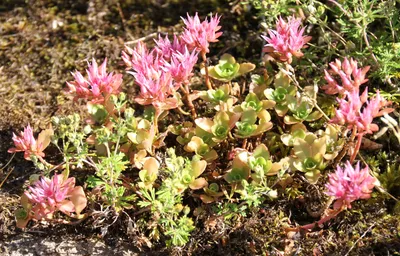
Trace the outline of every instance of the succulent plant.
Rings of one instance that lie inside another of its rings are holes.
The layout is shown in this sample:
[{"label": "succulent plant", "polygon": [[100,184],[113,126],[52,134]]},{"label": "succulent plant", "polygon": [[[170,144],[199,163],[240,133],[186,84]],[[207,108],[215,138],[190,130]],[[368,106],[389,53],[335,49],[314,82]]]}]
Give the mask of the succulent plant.
[{"label": "succulent plant", "polygon": [[185,151],[190,152],[194,152],[208,162],[212,162],[212,161],[217,159],[218,157],[218,153],[207,144],[199,137],[195,136],[193,136],[188,144],[184,147]]},{"label": "succulent plant", "polygon": [[326,152],[323,157],[327,160],[333,160],[339,153],[343,147],[345,142],[345,138],[339,138],[339,127],[336,125],[332,124],[328,124],[325,130],[325,131],[320,130],[317,134],[321,137],[326,137]]},{"label": "succulent plant", "polygon": [[37,220],[46,219],[52,219],[54,215],[58,210],[69,216],[75,213],[74,218],[81,218],[81,212],[87,205],[87,199],[83,189],[81,186],[75,186],[75,177],[65,178],[63,174],[55,174],[52,178],[42,177],[34,182],[29,188],[21,197],[21,205],[24,207],[17,212],[17,227],[24,228],[31,219]]},{"label": "succulent plant", "polygon": [[219,185],[216,183],[212,183],[205,187],[203,189],[205,193],[205,194],[200,195],[200,199],[205,203],[210,203],[214,202],[220,197],[224,195],[224,194],[221,190],[220,192]]},{"label": "succulent plant", "polygon": [[284,118],[284,122],[287,124],[294,124],[299,123],[304,121],[308,121],[309,122],[314,121],[322,117],[322,113],[318,111],[313,111],[314,105],[308,98],[303,95],[299,97],[295,97],[291,95],[288,95],[287,98],[288,107],[290,111],[291,115],[286,115]]},{"label": "succulent plant", "polygon": [[[226,54],[222,55],[220,59],[218,64],[215,66],[208,67],[208,70],[209,76],[217,80],[224,82],[228,82],[235,78],[254,70],[255,66],[254,64],[250,63],[242,63],[240,64],[236,62],[235,58],[231,55],[226,53]],[[205,70],[203,68],[202,73],[206,74],[205,73]]]},{"label": "succulent plant", "polygon": [[[259,113],[252,109],[243,112],[240,121],[235,123],[237,128],[235,131],[235,136],[239,138],[246,138],[258,135],[271,129],[273,125],[270,121],[271,117],[269,113],[265,109],[260,111]],[[256,123],[258,119],[258,124]]]},{"label": "succulent plant", "polygon": [[321,170],[325,169],[324,156],[326,152],[326,137],[318,138],[314,133],[308,133],[303,140],[302,138],[297,138],[294,143],[294,151],[293,166],[298,170],[304,172],[307,179],[312,184],[316,183],[320,175]]},{"label": "succulent plant", "polygon": [[270,154],[267,147],[263,144],[261,144],[254,150],[253,154],[248,157],[248,162],[249,166],[254,172],[251,176],[254,182],[259,183],[263,178],[264,180],[265,175],[273,175],[277,174],[277,173],[281,167],[280,163],[273,163],[270,159]]},{"label": "succulent plant", "polygon": [[275,102],[274,102],[270,100],[260,100],[255,93],[250,92],[246,97],[244,102],[239,106],[234,107],[234,111],[237,112],[242,112],[250,110],[254,110],[257,114],[258,113],[263,110],[272,108],[275,106]]},{"label": "succulent plant", "polygon": [[137,185],[141,188],[148,189],[152,188],[153,184],[157,178],[157,177],[159,170],[160,165],[156,159],[152,157],[147,157],[144,161],[142,169],[139,173],[139,177],[141,181]]},{"label": "succulent plant", "polygon": [[[228,114],[228,113],[224,111],[219,111],[215,116],[213,120],[209,118],[199,118],[195,120],[196,125],[203,130],[213,135],[213,140],[217,142],[220,141],[224,140],[227,136],[229,132],[233,127],[236,122],[239,118],[240,114]],[[196,134],[197,136],[197,131]]]},{"label": "succulent plant", "polygon": [[306,137],[307,133],[307,129],[304,124],[300,123],[297,123],[291,127],[290,132],[289,134],[285,134],[281,135],[281,139],[283,143],[287,146],[289,146],[293,147],[295,140],[298,138],[304,139]]},{"label": "succulent plant", "polygon": [[38,139],[36,140],[33,135],[33,131],[29,124],[18,136],[14,132],[12,139],[14,143],[15,147],[8,150],[8,153],[24,152],[24,157],[26,160],[30,160],[31,156],[36,156],[41,158],[45,156],[43,152],[46,147],[50,144],[53,134],[54,136],[54,132],[52,129],[48,129],[44,130],[38,135]]},{"label": "succulent plant", "polygon": [[153,128],[154,128],[149,121],[145,119],[140,119],[142,120],[138,121],[135,118],[132,124],[131,124],[133,129],[135,130],[132,131],[127,133],[127,136],[132,143],[139,149],[144,149],[149,152],[153,152],[152,151],[153,142],[155,137],[155,132]]},{"label": "succulent plant", "polygon": [[189,187],[194,190],[200,189],[203,188],[208,185],[208,184],[205,178],[201,177],[199,179],[199,177],[204,171],[206,169],[207,163],[206,161],[202,160],[193,159],[191,162],[191,166],[190,170],[187,171],[182,174],[182,177],[181,182]]},{"label": "succulent plant", "polygon": [[222,102],[226,102],[228,99],[233,98],[235,98],[229,95],[230,91],[230,87],[229,84],[224,84],[214,91],[214,89],[205,91],[201,91],[199,95],[200,98],[213,105],[219,105],[221,101]]},{"label": "succulent plant", "polygon": [[247,151],[243,151],[238,153],[233,160],[232,169],[224,175],[224,179],[230,184],[235,183],[239,183],[243,180],[247,180],[249,178],[250,174],[250,168],[247,163],[248,161],[248,153]]},{"label": "succulent plant", "polygon": [[275,76],[274,85],[275,89],[271,88],[268,88],[264,90],[264,94],[266,98],[270,100],[275,102],[275,110],[279,116],[284,116],[288,110],[288,103],[287,98],[290,94],[290,96],[294,96],[296,93],[296,88],[295,86],[290,84],[290,80],[288,76],[281,71]]},{"label": "succulent plant", "polygon": [[355,169],[348,160],[345,164],[344,168],[342,168],[338,165],[334,173],[329,174],[329,181],[326,185],[327,190],[326,195],[334,197],[335,201],[336,200],[333,206],[335,210],[336,209],[351,208],[351,203],[356,200],[363,199],[369,199],[371,196],[372,190],[378,182],[377,179],[370,174],[368,166],[364,168],[360,169],[360,162],[357,162]]}]

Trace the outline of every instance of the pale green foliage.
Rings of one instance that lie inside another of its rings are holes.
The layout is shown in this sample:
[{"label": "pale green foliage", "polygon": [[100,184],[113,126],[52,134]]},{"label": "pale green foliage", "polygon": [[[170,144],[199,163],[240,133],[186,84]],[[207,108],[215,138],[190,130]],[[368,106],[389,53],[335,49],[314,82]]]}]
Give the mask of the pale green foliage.
[{"label": "pale green foliage", "polygon": [[111,206],[118,212],[126,208],[130,208],[132,207],[131,203],[136,199],[136,195],[125,195],[126,188],[122,185],[121,174],[126,168],[126,165],[130,162],[122,160],[125,156],[122,152],[117,154],[112,154],[107,157],[99,157],[99,162],[95,164],[96,176],[90,176],[87,181],[89,187],[96,188],[100,188],[102,197],[104,197],[105,203]]},{"label": "pale green foliage", "polygon": [[293,144],[294,148],[294,156],[292,157],[293,165],[297,170],[304,172],[306,177],[310,183],[316,183],[320,176],[320,172],[325,169],[326,165],[323,158],[326,152],[326,137],[319,138],[312,133],[308,133],[304,139],[298,137]]},{"label": "pale green foliage", "polygon": [[317,120],[322,117],[323,114],[319,111],[314,109],[315,101],[318,88],[314,86],[306,86],[301,94],[296,95],[296,97],[291,95],[287,95],[287,104],[289,111],[284,118],[284,122],[287,124],[293,124],[300,123],[304,121],[311,122]]},{"label": "pale green foliage", "polygon": [[236,122],[235,136],[239,138],[245,138],[249,137],[256,136],[267,131],[272,128],[273,125],[271,121],[271,117],[268,111],[264,109],[258,112],[251,108],[249,108],[241,113],[241,117],[239,122]]},{"label": "pale green foliage", "polygon": [[64,117],[52,117],[52,123],[55,133],[52,140],[54,144],[58,146],[58,142],[61,140],[62,146],[63,147],[59,149],[64,153],[64,159],[66,163],[66,168],[68,169],[70,164],[73,164],[79,167],[83,167],[83,162],[87,156],[88,152],[88,144],[84,141],[86,134],[91,133],[90,126],[85,127],[83,130],[80,123],[80,116],[77,114]]},{"label": "pale green foliage", "polygon": [[[190,210],[187,206],[182,206],[182,193],[193,184],[194,179],[199,176],[199,169],[197,169],[196,164],[200,161],[195,159],[190,161],[186,158],[176,156],[174,149],[171,148],[167,150],[168,156],[166,159],[166,167],[163,172],[166,176],[161,185],[156,192],[155,188],[145,189],[147,188],[141,190],[145,200],[138,201],[138,205],[142,207],[150,207],[152,213],[154,213],[159,227],[165,235],[169,236],[170,238],[167,243],[176,246],[182,246],[188,241],[190,233],[194,228],[193,221],[189,218],[187,216]],[[156,234],[159,232],[151,232]]]},{"label": "pale green foliage", "polygon": [[241,151],[243,152],[238,153],[233,160],[232,169],[228,172],[226,173],[224,177],[227,182],[231,184],[234,183],[239,183],[243,181],[248,179],[250,175],[250,168],[247,163],[248,159],[248,153],[245,151]]},{"label": "pale green foliage", "polygon": [[[235,59],[232,55],[228,54],[225,54],[221,56],[221,57],[218,64],[215,66],[208,67],[208,71],[210,76],[213,78],[223,82],[228,82],[235,78],[243,75],[255,69],[255,65],[251,63],[240,63],[242,64],[237,63]],[[205,70],[201,70],[203,71],[201,72],[205,74]]]},{"label": "pale green foliage", "polygon": [[264,90],[264,94],[266,98],[270,100],[275,102],[275,107],[274,105],[275,110],[279,116],[283,116],[287,113],[288,109],[288,98],[291,96],[295,96],[297,90],[295,86],[291,84],[288,76],[281,71],[276,74],[273,84],[274,88],[268,88]]}]

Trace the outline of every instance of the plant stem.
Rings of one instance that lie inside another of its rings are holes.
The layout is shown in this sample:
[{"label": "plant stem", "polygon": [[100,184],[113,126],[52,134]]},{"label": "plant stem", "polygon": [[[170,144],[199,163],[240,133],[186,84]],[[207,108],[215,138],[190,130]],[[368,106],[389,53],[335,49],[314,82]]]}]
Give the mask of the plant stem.
[{"label": "plant stem", "polygon": [[360,148],[363,136],[363,134],[359,134],[357,135],[358,139],[357,137],[357,142],[355,147],[353,151],[353,153],[350,159],[351,164],[355,159]]},{"label": "plant stem", "polygon": [[344,210],[343,207],[337,210],[334,210],[326,216],[322,218],[318,221],[314,223],[309,224],[301,226],[300,228],[303,229],[309,230],[314,228],[316,225],[319,226],[320,226],[331,219],[332,219],[338,215],[338,214]]},{"label": "plant stem", "polygon": [[201,53],[204,65],[205,71],[205,82],[207,86],[208,90],[212,90],[213,89],[211,85],[209,75],[207,61],[206,54],[207,53],[203,52]]},{"label": "plant stem", "polygon": [[156,107],[153,121],[153,126],[155,135],[157,135],[159,133],[158,128],[158,119],[161,114],[159,109],[157,108]]},{"label": "plant stem", "polygon": [[190,94],[189,88],[188,84],[185,84],[186,97],[188,105],[189,108],[192,114],[193,119],[196,119],[197,115],[196,111],[191,99]]}]

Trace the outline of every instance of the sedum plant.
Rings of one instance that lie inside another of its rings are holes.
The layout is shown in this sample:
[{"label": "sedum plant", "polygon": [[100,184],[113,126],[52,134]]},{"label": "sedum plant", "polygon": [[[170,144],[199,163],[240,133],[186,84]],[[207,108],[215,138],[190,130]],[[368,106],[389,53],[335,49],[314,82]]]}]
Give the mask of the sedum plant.
[{"label": "sedum plant", "polygon": [[[235,59],[232,55],[225,53],[226,54],[222,55],[219,61],[218,65],[209,67],[208,72],[209,76],[217,80],[224,82],[229,82],[235,78],[243,75],[255,69],[255,65],[251,63],[240,63],[242,64],[237,63]],[[201,70],[203,71],[201,72],[205,74],[205,70]]]},{"label": "sedum plant", "polygon": [[284,72],[280,71],[275,77],[273,85],[274,85],[274,89],[272,88],[267,88],[264,90],[264,94],[266,98],[270,100],[275,102],[275,107],[274,105],[275,110],[279,116],[283,116],[287,113],[288,109],[288,97],[291,96],[295,96],[296,92],[297,91],[295,86],[290,84],[290,80],[289,78]]},{"label": "sedum plant", "polygon": [[221,191],[220,190],[219,185],[216,183],[212,183],[205,187],[203,188],[204,192],[204,194],[202,194],[201,193],[200,198],[204,203],[209,204],[217,201],[217,200],[225,194]]},{"label": "sedum plant", "polygon": [[324,160],[324,156],[326,152],[326,137],[319,138],[315,135],[311,133],[306,135],[304,139],[300,138],[296,139],[293,145],[294,155],[292,159],[292,163],[295,169],[299,171],[304,172],[307,179],[310,183],[316,183],[321,174],[321,171],[325,169],[326,165]]},{"label": "sedum plant", "polygon": [[[385,108],[392,103],[389,102],[381,96],[378,89],[375,97],[368,99],[368,87],[366,87],[360,96],[360,86],[368,81],[366,78],[366,74],[369,70],[369,66],[362,68],[358,68],[358,62],[352,59],[348,60],[346,57],[343,63],[337,59],[329,65],[332,70],[328,71],[325,70],[325,80],[329,83],[321,88],[324,89],[327,94],[337,94],[340,96],[337,100],[339,104],[339,108],[335,110],[335,116],[330,122],[346,126],[352,133],[353,137],[357,136],[357,144],[356,142],[351,158],[352,162],[355,158],[361,145],[362,139],[365,134],[371,134],[378,131],[379,127],[372,122],[375,117],[379,117],[394,111],[392,108]],[[341,79],[341,85],[328,73],[338,74]]]},{"label": "sedum plant", "polygon": [[283,133],[280,137],[282,142],[287,146],[293,147],[296,140],[297,139],[304,139],[308,133],[306,126],[302,123],[299,123],[292,125],[290,129],[290,133],[284,134]]},{"label": "sedum plant", "polygon": [[327,160],[334,160],[342,149],[345,143],[345,139],[339,137],[339,127],[336,125],[332,124],[328,124],[325,130],[325,131],[320,130],[317,132],[320,137],[325,137],[326,139],[326,152],[323,157]]},{"label": "sedum plant", "polygon": [[255,110],[251,109],[243,112],[241,116],[240,121],[236,122],[235,136],[239,138],[246,138],[259,135],[271,129],[273,125],[270,121],[271,117],[268,111],[263,110],[258,113]]},{"label": "sedum plant", "polygon": [[366,199],[370,198],[373,189],[377,181],[374,177],[370,175],[368,167],[361,169],[359,161],[354,169],[348,161],[347,161],[344,168],[338,166],[335,173],[329,174],[329,181],[326,186],[327,190],[326,195],[334,197],[335,201],[336,200],[333,206],[335,210],[336,209],[342,209],[351,208],[351,203],[356,200],[362,199]]},{"label": "sedum plant", "polygon": [[140,182],[138,182],[138,186],[141,188],[146,189],[151,189],[158,176],[160,164],[159,163],[156,159],[152,157],[149,157],[144,159],[144,161],[142,169],[139,173]]},{"label": "sedum plant", "polygon": [[38,159],[47,166],[48,164],[43,158],[45,155],[44,151],[50,143],[52,137],[54,133],[53,129],[48,129],[44,130],[38,135],[38,139],[35,139],[31,126],[28,123],[28,125],[20,135],[13,134],[12,140],[13,140],[15,147],[8,150],[8,153],[24,152],[24,158],[27,160]]},{"label": "sedum plant", "polygon": [[[372,123],[373,118],[384,115],[383,121],[396,132],[397,123],[387,115],[394,109],[386,108],[390,103],[378,92],[369,98],[367,88],[360,95],[360,87],[368,82],[367,75],[370,66],[359,68],[357,60],[350,58],[332,61],[323,75],[328,84],[322,87],[326,94],[337,95],[338,109],[331,120],[317,104],[321,99],[316,86],[318,78],[316,66],[321,64],[308,55],[306,61],[295,61],[303,56],[303,50],[310,39],[298,17],[279,18],[275,28],[268,31],[265,60],[276,59],[256,70],[249,87],[231,81],[255,69],[255,65],[250,63],[237,63],[233,55],[223,54],[216,66],[207,67],[207,55],[210,51],[210,43],[217,42],[220,35],[220,16],[214,15],[201,21],[197,14],[183,19],[184,31],[172,38],[158,36],[152,49],[144,41],[124,50],[121,57],[139,90],[137,95],[122,94],[122,75],[106,72],[107,59],[99,67],[95,59],[89,64],[86,78],[79,71],[73,72],[74,81],[66,83],[75,100],[86,100],[89,118],[85,119],[76,114],[69,116],[52,118],[52,127],[41,132],[36,140],[29,124],[20,135],[13,134],[14,148],[10,148],[9,153],[24,152],[25,159],[32,160],[39,169],[41,178],[33,182],[21,198],[22,209],[17,212],[17,225],[25,228],[30,220],[74,224],[62,218],[62,212],[69,217],[82,220],[91,216],[102,229],[102,234],[123,214],[138,221],[134,224],[154,241],[163,238],[168,246],[183,246],[190,240],[190,232],[195,229],[191,211],[196,207],[195,216],[201,217],[200,210],[214,209],[214,213],[223,215],[223,221],[233,221],[264,206],[264,201],[276,199],[283,189],[290,198],[300,197],[302,185],[293,174],[293,170],[303,172],[309,183],[315,184],[325,169],[329,170],[332,164],[340,161],[356,139],[359,144],[363,136],[379,131],[377,125]],[[369,198],[376,181],[369,173],[368,166],[362,169],[347,162],[344,168],[335,165],[336,171],[329,175],[326,195],[331,197],[317,224],[322,224],[347,208],[356,200]],[[54,165],[46,162],[44,151],[52,142],[62,154],[62,162]],[[204,84],[192,84],[199,53],[203,62]],[[86,179],[82,186],[75,186],[75,177],[71,177],[71,169],[77,169]],[[380,177],[388,188],[391,184],[388,179],[393,178],[395,184],[397,172],[391,169]],[[312,76],[300,67],[309,63],[313,65]],[[210,77],[221,82],[219,88],[214,88],[210,81]],[[359,147],[357,144],[350,159],[354,160]],[[177,142],[184,148],[175,150],[173,142]],[[300,66],[297,70],[290,65],[296,62]],[[106,223],[111,212],[113,223]],[[300,227],[308,230],[312,224]],[[130,98],[139,105],[131,105]],[[333,209],[328,208],[334,199]],[[320,131],[315,127],[327,127]]]},{"label": "sedum plant", "polygon": [[[332,198],[331,199],[329,204],[320,219],[320,220],[315,223],[309,224],[292,229],[288,229],[297,231],[300,229],[310,230],[316,226],[321,226],[326,222],[335,217],[341,212],[347,209],[352,209],[351,202],[361,199],[367,199],[371,197],[372,190],[377,183],[377,179],[370,175],[368,167],[361,169],[359,162],[357,163],[355,169],[348,160],[343,168],[338,165],[334,173],[329,174],[329,180],[326,186],[327,191],[325,193]],[[333,209],[328,208],[334,199]]]},{"label": "sedum plant", "polygon": [[199,97],[204,100],[208,103],[213,107],[216,108],[222,103],[228,103],[230,100],[232,106],[237,100],[238,99],[230,95],[230,85],[228,84],[223,84],[217,89],[215,90],[201,91]]},{"label": "sedum plant", "polygon": [[273,108],[275,104],[273,101],[269,100],[260,100],[256,94],[252,92],[250,92],[246,97],[244,101],[245,102],[242,102],[240,106],[236,106],[234,109],[235,112],[244,112],[249,110],[253,110],[257,113],[258,113],[264,110]]},{"label": "sedum plant", "polygon": [[234,126],[235,122],[238,120],[239,116],[238,114],[230,114],[224,111],[219,111],[215,116],[213,120],[209,118],[200,118],[195,120],[196,125],[202,130],[210,134],[213,136],[212,140],[216,142],[219,142],[225,139],[230,131]]},{"label": "sedum plant", "polygon": [[246,151],[241,151],[243,152],[238,153],[233,160],[232,165],[232,169],[229,171],[224,175],[224,179],[230,184],[236,183],[237,184],[241,182],[242,180],[246,180],[249,178],[250,174],[250,170],[251,170],[247,163],[248,157],[248,155]]},{"label": "sedum plant", "polygon": [[268,36],[262,36],[263,38],[268,44],[265,45],[264,51],[268,53],[272,56],[277,60],[285,62],[291,63],[294,57],[298,58],[304,55],[301,51],[302,48],[307,48],[306,44],[311,40],[311,36],[303,36],[305,28],[304,27],[300,29],[301,23],[301,19],[296,18],[293,16],[286,21],[280,17],[276,24],[276,30],[268,29]]},{"label": "sedum plant", "polygon": [[208,184],[205,178],[201,177],[199,177],[205,170],[207,165],[207,161],[194,159],[191,162],[191,168],[185,169],[185,170],[182,175],[182,183],[188,186],[190,189],[194,190],[201,189],[207,186]]},{"label": "sedum plant", "polygon": [[255,171],[251,175],[253,182],[258,183],[262,183],[265,178],[265,176],[270,176],[278,174],[278,171],[282,168],[281,163],[273,163],[271,159],[270,158],[270,154],[267,147],[263,144],[260,144],[253,152],[249,157],[248,159],[248,163],[251,169],[251,170]]},{"label": "sedum plant", "polygon": [[184,147],[185,151],[189,152],[193,152],[197,155],[201,156],[205,161],[210,162],[215,161],[218,157],[218,156],[217,152],[204,142],[200,137],[194,136],[193,136],[188,144]]},{"label": "sedum plant", "polygon": [[287,104],[289,111],[291,115],[286,115],[284,118],[284,122],[289,125],[299,123],[304,121],[311,122],[317,120],[322,117],[323,114],[319,111],[314,109],[314,104],[313,99],[314,101],[316,96],[317,90],[313,91],[314,87],[311,86],[304,89],[306,91],[311,91],[312,96],[311,97],[305,93],[303,95],[295,97],[290,95],[287,96]]},{"label": "sedum plant", "polygon": [[272,128],[272,124],[270,121],[271,117],[269,113],[266,109],[272,108],[274,106],[274,102],[267,100],[259,100],[255,93],[249,93],[246,97],[244,102],[239,106],[234,107],[233,111],[241,114],[240,121],[236,123],[237,130],[236,128],[235,136],[242,138],[244,138],[258,135]]},{"label": "sedum plant", "polygon": [[80,214],[87,204],[87,200],[84,192],[82,186],[75,186],[75,178],[71,177],[66,179],[63,174],[55,174],[51,179],[44,177],[42,177],[34,182],[25,193],[21,196],[21,203],[24,208],[19,210],[16,214],[17,220],[17,226],[24,229],[30,220],[38,221],[43,219],[48,220],[53,220],[55,212],[60,211],[69,216],[77,218],[83,218]]}]

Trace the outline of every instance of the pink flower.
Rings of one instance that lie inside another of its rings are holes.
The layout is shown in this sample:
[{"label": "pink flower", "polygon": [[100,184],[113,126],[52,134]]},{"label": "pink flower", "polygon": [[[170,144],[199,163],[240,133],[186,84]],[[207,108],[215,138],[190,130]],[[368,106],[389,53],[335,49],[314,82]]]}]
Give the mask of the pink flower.
[{"label": "pink flower", "polygon": [[131,74],[135,77],[135,82],[140,86],[140,95],[134,100],[141,105],[148,105],[152,104],[157,110],[166,110],[175,108],[178,106],[178,102],[176,98],[170,98],[169,96],[173,95],[176,89],[173,85],[171,73],[165,71],[163,65],[167,61],[162,58],[161,53],[155,50],[149,51],[145,44],[140,43],[133,49],[127,48],[128,53],[123,52],[123,58],[125,62],[133,71],[127,72]]},{"label": "pink flower", "polygon": [[81,186],[75,187],[75,178],[72,177],[65,180],[63,174],[55,174],[51,179],[44,177],[34,183],[34,185],[29,187],[29,190],[24,193],[25,199],[29,202],[24,202],[31,205],[31,210],[35,219],[39,220],[43,218],[51,218],[55,211],[60,211],[68,215],[69,215],[73,212],[79,213],[86,207],[87,201],[86,197]]},{"label": "pink flower", "polygon": [[[122,51],[122,58],[125,63],[127,67],[127,69],[132,69],[136,71],[137,72],[144,72],[144,68],[149,66],[153,66],[159,63],[154,63],[155,59],[155,52],[153,51],[149,51],[147,48],[146,44],[142,43],[143,42],[138,42],[136,46],[133,49],[127,46],[125,46],[126,52]],[[159,58],[157,58],[157,61],[159,61]]]},{"label": "pink flower", "polygon": [[217,32],[221,27],[219,25],[220,17],[216,14],[213,18],[212,14],[209,22],[207,18],[202,22],[200,22],[197,12],[193,18],[187,14],[187,20],[181,17],[183,21],[186,26],[182,35],[181,34],[181,38],[187,45],[190,51],[195,49],[200,52],[204,55],[204,54],[209,52],[209,42],[218,42],[217,38],[221,36],[223,32]]},{"label": "pink flower", "polygon": [[148,105],[152,104],[157,110],[168,110],[178,107],[178,99],[174,97],[175,93],[180,87],[181,83],[187,83],[192,75],[193,68],[197,61],[197,52],[193,51],[190,53],[185,45],[182,46],[176,36],[172,45],[166,36],[165,40],[160,37],[156,43],[158,46],[154,49],[149,51],[144,43],[140,43],[133,49],[127,47],[127,53],[123,52],[123,59],[129,68],[134,71],[127,71],[135,77],[135,82],[140,86],[140,95],[135,99],[137,103],[144,105]]},{"label": "pink flower", "polygon": [[[365,77],[370,68],[369,66],[362,68],[358,68],[357,65],[358,65],[357,61],[352,58],[345,58],[343,63],[338,59],[330,63],[331,71],[324,70],[325,74],[325,80],[329,83],[321,88],[328,94],[335,94],[344,95],[346,91],[350,92],[354,90],[358,90],[359,86],[369,81]],[[339,76],[341,80],[341,87],[339,84],[330,74],[334,74]]]},{"label": "pink flower", "polygon": [[335,110],[336,114],[335,116],[331,121],[338,124],[344,125],[348,125],[350,129],[356,124],[359,119],[361,108],[364,102],[362,102],[360,97],[358,91],[352,91],[354,92],[350,92],[346,93],[346,98],[342,99],[340,98],[336,98],[339,103],[339,109]]},{"label": "pink flower", "polygon": [[39,134],[38,141],[34,138],[32,129],[28,123],[28,126],[22,131],[18,137],[14,132],[12,139],[16,148],[11,148],[7,151],[10,153],[20,152],[24,152],[24,158],[29,161],[32,154],[38,157],[44,157],[45,155],[43,152],[45,148],[49,145],[51,137],[53,134],[53,130],[49,129],[43,131]]},{"label": "pink flower", "polygon": [[301,23],[301,19],[297,19],[293,16],[294,17],[289,17],[287,23],[280,17],[276,24],[276,30],[268,30],[269,36],[262,36],[264,40],[266,40],[268,44],[265,45],[264,51],[275,54],[282,61],[292,62],[292,56],[299,57],[303,56],[303,54],[300,50],[307,47],[306,43],[311,40],[311,36],[303,36],[305,28],[304,27],[300,29]]},{"label": "pink flower", "polygon": [[347,161],[343,170],[340,166],[337,166],[335,173],[329,174],[329,181],[326,187],[329,190],[325,193],[329,196],[335,197],[336,201],[334,204],[334,209],[339,209],[343,207],[351,208],[351,203],[356,200],[361,199],[367,199],[369,198],[377,178],[375,178],[369,174],[368,166],[360,170],[360,163],[358,162],[355,169],[351,166],[350,161]]},{"label": "pink flower", "polygon": [[[148,105],[152,104],[154,107],[165,110],[177,107],[177,101],[175,98],[167,98],[174,93],[172,82],[172,78],[170,73],[163,72],[158,76],[151,77],[144,73],[133,73],[137,83],[139,84],[141,91],[139,96],[135,99],[138,104],[144,105]],[[168,102],[169,104],[172,99],[176,102],[173,106],[168,107],[163,105]]]},{"label": "pink flower", "polygon": [[159,36],[158,40],[155,40],[156,45],[155,49],[160,56],[162,56],[163,60],[170,61],[173,54],[176,53],[184,53],[185,51],[185,44],[181,42],[181,41],[175,34],[173,42],[170,41],[167,36],[163,39],[159,34]]},{"label": "pink flower", "polygon": [[395,109],[389,108],[381,109],[384,107],[390,104],[390,103],[380,96],[379,90],[377,92],[376,97],[368,101],[367,99],[368,95],[368,88],[366,88],[361,96],[359,94],[358,88],[349,92],[345,90],[345,98],[336,98],[339,103],[339,109],[335,110],[336,114],[334,118],[330,121],[342,125],[347,125],[348,129],[351,129],[356,126],[358,131],[359,135],[367,134],[371,134],[379,130],[379,127],[375,124],[372,123],[373,119],[380,116],[393,111]]},{"label": "pink flower", "polygon": [[195,64],[197,63],[198,57],[197,58],[198,53],[193,50],[191,54],[185,46],[184,53],[178,52],[173,53],[170,62],[164,61],[164,70],[170,73],[175,83],[174,87],[177,89],[179,88],[181,84],[188,84],[190,78],[193,74],[192,71]]},{"label": "pink flower", "polygon": [[371,134],[379,130],[379,128],[376,124],[372,124],[373,118],[383,116],[381,115],[387,114],[395,110],[391,108],[387,108],[383,109],[381,109],[389,104],[390,103],[380,96],[379,90],[378,89],[376,96],[372,99],[368,101],[367,105],[360,114],[360,117],[356,124],[358,128],[359,131],[365,131],[365,133],[367,133]]},{"label": "pink flower", "polygon": [[91,65],[88,62],[88,70],[86,70],[88,77],[86,80],[81,73],[77,71],[71,75],[74,75],[75,80],[71,82],[66,82],[69,88],[69,92],[76,94],[75,99],[82,98],[90,100],[93,103],[98,103],[102,104],[108,100],[109,96],[113,94],[117,96],[120,92],[120,87],[122,83],[122,75],[120,74],[115,75],[111,72],[110,74],[106,72],[107,59],[106,58],[99,68],[94,58]]}]

